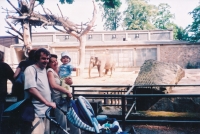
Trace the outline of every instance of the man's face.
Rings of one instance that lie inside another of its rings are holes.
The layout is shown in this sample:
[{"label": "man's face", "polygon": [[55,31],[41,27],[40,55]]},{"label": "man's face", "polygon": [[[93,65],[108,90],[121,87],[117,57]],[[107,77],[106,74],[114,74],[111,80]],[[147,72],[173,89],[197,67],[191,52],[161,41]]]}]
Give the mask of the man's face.
[{"label": "man's face", "polygon": [[49,56],[48,56],[42,52],[41,51],[39,62],[38,60],[38,64],[39,68],[43,69],[46,68],[47,65],[49,61]]}]

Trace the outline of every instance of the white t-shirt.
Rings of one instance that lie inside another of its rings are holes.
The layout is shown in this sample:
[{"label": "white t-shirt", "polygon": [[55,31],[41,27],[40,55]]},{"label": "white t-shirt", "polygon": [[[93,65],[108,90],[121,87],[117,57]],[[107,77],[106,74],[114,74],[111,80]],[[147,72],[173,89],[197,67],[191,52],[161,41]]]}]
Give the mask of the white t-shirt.
[{"label": "white t-shirt", "polygon": [[[27,67],[24,73],[25,75],[25,79],[24,90],[27,90],[33,87],[37,88],[37,89],[40,93],[47,101],[51,101],[51,93],[49,84],[47,76],[46,69],[41,69],[34,65],[32,66]],[[32,100],[33,104],[35,107],[35,112],[38,117],[45,117],[45,113],[48,108],[49,107],[37,100],[33,97]],[[36,69],[37,71],[37,80],[35,80],[36,78]],[[35,66],[35,70],[34,68]]]},{"label": "white t-shirt", "polygon": [[[54,79],[56,84],[60,85],[60,79],[58,75],[52,68],[48,68],[47,70],[47,74],[48,72],[52,72],[53,73]],[[55,98],[60,98],[61,96],[61,92],[52,88],[51,87],[52,96],[53,100]]]}]

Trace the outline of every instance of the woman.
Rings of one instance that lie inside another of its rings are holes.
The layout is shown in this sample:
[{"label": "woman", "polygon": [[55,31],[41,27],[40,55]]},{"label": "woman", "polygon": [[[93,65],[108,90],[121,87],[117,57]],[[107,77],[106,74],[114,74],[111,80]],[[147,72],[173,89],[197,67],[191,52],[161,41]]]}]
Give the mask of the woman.
[{"label": "woman", "polygon": [[[24,72],[27,67],[34,64],[35,63],[34,58],[34,54],[36,50],[37,49],[32,49],[28,54],[28,59],[24,61],[21,61],[16,69],[16,70],[13,77],[14,77],[15,80],[18,76],[20,72]],[[15,83],[15,81],[12,88],[12,94],[17,96],[17,100],[19,101],[24,99],[24,84]]]},{"label": "woman", "polygon": [[[53,101],[61,106],[63,110],[67,110],[68,100],[72,98],[72,95],[69,90],[67,90],[64,88],[60,86],[60,79],[58,75],[58,68],[57,55],[51,54],[51,56],[49,60],[49,62],[47,66],[47,74],[51,88],[52,92],[52,97]],[[56,119],[60,124],[63,128],[67,130],[67,122],[66,115],[64,115],[64,113],[57,109],[54,110],[56,111],[54,111]],[[69,124],[70,130],[70,134],[80,134],[80,129],[77,128],[70,123]],[[72,84],[72,82],[71,78],[70,78],[66,80],[66,83],[70,85]],[[66,134],[60,128],[57,133],[58,134]],[[67,98],[62,98],[61,94],[63,94],[63,93],[67,95]]]}]

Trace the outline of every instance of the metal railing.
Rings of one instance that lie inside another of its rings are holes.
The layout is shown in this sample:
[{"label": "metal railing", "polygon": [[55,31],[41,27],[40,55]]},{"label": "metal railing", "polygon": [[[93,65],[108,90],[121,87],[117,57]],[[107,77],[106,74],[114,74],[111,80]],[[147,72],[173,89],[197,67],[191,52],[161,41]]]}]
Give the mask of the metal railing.
[{"label": "metal railing", "polygon": [[[122,120],[117,120],[123,123],[122,124],[122,128],[124,131],[126,123],[200,123],[200,119],[192,120],[167,120],[169,119],[159,120],[150,118],[142,120],[140,119],[129,119],[130,115],[134,115],[134,113],[137,113],[137,108],[136,106],[138,97],[163,97],[167,98],[176,97],[200,97],[200,94],[137,94],[137,90],[139,90],[139,88],[148,88],[152,89],[156,87],[156,88],[169,87],[200,87],[200,85],[145,85],[141,86],[121,85],[71,85],[74,99],[75,99],[80,95],[85,97],[88,99],[100,99],[102,102],[102,106],[110,106],[119,107],[121,108],[121,112],[120,119]],[[132,103],[126,103],[129,99]],[[108,88],[119,88],[117,89],[106,89]],[[9,118],[9,116],[5,116],[3,117]],[[83,89],[83,88],[87,88],[88,89]],[[102,89],[97,89],[100,88]]]},{"label": "metal railing", "polygon": [[[89,99],[93,98],[98,99],[102,99],[104,100],[108,98],[112,99],[113,98],[117,98],[121,100],[121,104],[108,104],[104,102],[102,105],[105,106],[120,106],[122,110],[121,118],[122,124],[122,128],[125,129],[125,126],[126,122],[139,123],[145,122],[146,123],[171,123],[200,123],[200,120],[155,120],[150,119],[148,120],[128,120],[128,118],[132,112],[135,113],[137,112],[136,103],[137,105],[137,98],[140,97],[163,97],[167,98],[176,97],[200,97],[200,94],[138,94],[136,93],[139,88],[148,88],[152,89],[154,88],[173,87],[200,87],[200,85],[144,85],[140,86],[120,85],[72,85],[72,89],[74,97],[75,98],[81,95]],[[108,94],[109,91],[110,92],[116,93],[119,91],[115,90],[103,90],[99,89],[95,90],[79,90],[76,88],[86,88],[84,87],[89,87],[114,88],[112,87],[120,88],[124,87],[126,90],[120,92],[124,94]],[[86,92],[106,92],[107,94],[89,94]],[[132,98],[133,103],[131,104],[133,105],[127,104],[127,100],[131,98]],[[131,109],[127,109],[127,106],[131,107],[129,108]],[[85,94],[82,93],[85,92]]]}]

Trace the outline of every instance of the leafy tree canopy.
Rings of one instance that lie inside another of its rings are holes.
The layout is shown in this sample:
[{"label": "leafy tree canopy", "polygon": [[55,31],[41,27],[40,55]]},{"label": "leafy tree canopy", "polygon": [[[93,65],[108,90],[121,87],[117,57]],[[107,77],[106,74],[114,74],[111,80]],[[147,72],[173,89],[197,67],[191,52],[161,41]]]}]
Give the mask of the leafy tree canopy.
[{"label": "leafy tree canopy", "polygon": [[103,8],[104,10],[102,14],[102,18],[104,20],[105,18],[104,29],[107,30],[117,30],[117,28],[121,25],[119,24],[122,19],[122,16],[120,11],[119,13],[119,8],[107,8],[105,7]]},{"label": "leafy tree canopy", "polygon": [[155,18],[157,11],[154,5],[151,5],[146,2],[146,0],[127,0],[128,6],[125,12],[124,11],[125,16],[124,20],[124,24],[127,30],[147,30],[154,29],[154,26],[152,22],[152,18]]},{"label": "leafy tree canopy", "polygon": [[[73,0],[60,0],[58,1],[62,4],[65,4],[65,2],[69,4],[71,4],[75,1]],[[35,0],[37,1],[41,4],[44,4],[45,0]]]},{"label": "leafy tree canopy", "polygon": [[106,7],[104,8],[119,8],[120,7],[122,3],[121,4],[120,0],[96,0],[96,2],[101,2],[104,4],[102,5]]},{"label": "leafy tree canopy", "polygon": [[192,24],[187,27],[188,32],[190,32],[191,36],[190,34],[190,38],[189,40],[193,42],[196,42],[200,40],[200,28],[199,30],[200,24],[200,6],[198,6],[191,12],[190,13],[192,16],[193,20]]},{"label": "leafy tree canopy", "polygon": [[158,9],[157,16],[156,14],[156,19],[154,25],[157,27],[155,28],[162,29],[169,29],[171,27],[172,29],[173,23],[172,21],[171,23],[171,19],[174,19],[175,15],[174,17],[174,14],[171,13],[170,10],[171,7],[166,3],[161,3],[160,5],[159,3]]}]

